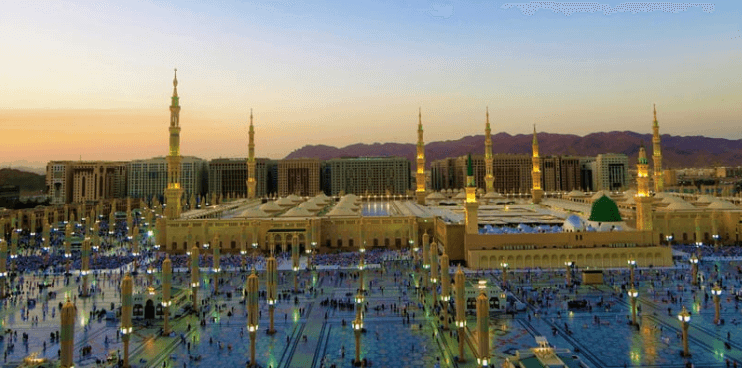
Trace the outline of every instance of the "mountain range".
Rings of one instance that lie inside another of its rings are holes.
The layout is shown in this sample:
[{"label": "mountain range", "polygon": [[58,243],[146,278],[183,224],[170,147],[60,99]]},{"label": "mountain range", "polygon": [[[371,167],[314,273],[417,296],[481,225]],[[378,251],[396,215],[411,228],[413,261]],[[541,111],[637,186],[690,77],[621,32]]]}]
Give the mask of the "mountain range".
[{"label": "mountain range", "polygon": [[[577,156],[593,156],[606,153],[622,153],[628,155],[631,166],[635,165],[640,146],[643,142],[651,165],[652,147],[652,135],[626,131],[597,132],[583,136],[565,134],[537,133],[540,156],[564,155]],[[735,140],[697,136],[674,136],[665,134],[661,136],[661,147],[663,168],[680,168],[726,166],[737,166],[742,164],[742,140]],[[317,158],[323,160],[334,158],[349,157],[398,156],[407,158],[414,164],[416,149],[416,143],[381,143],[367,144],[359,143],[340,148],[324,145],[307,145],[290,153],[286,158]],[[461,139],[425,143],[426,168],[429,168],[432,161],[469,154],[484,154],[484,135],[462,137]],[[532,154],[532,134],[511,135],[506,133],[498,133],[492,136],[493,154],[503,153],[510,154]]]}]

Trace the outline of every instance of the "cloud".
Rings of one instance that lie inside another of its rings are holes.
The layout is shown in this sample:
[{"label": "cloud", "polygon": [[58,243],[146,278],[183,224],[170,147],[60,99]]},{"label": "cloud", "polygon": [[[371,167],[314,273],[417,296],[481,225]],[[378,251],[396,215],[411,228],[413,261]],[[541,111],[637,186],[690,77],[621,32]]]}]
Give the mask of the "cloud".
[{"label": "cloud", "polygon": [[441,18],[446,19],[451,17],[453,13],[453,4],[431,4],[431,8],[432,8],[429,12],[430,15],[437,18]]},{"label": "cloud", "polygon": [[593,2],[565,2],[543,1],[532,1],[528,3],[506,3],[500,9],[509,9],[514,7],[520,9],[523,14],[529,16],[534,14],[540,9],[551,10],[555,13],[562,13],[568,16],[574,13],[580,12],[585,13],[587,12],[592,13],[600,11],[605,15],[621,12],[630,12],[634,14],[642,12],[662,11],[672,13],[677,13],[686,10],[691,7],[701,7],[703,11],[709,13],[714,11],[714,4],[706,3],[681,3],[659,2],[638,2],[622,3],[615,7],[605,4],[601,4]]}]

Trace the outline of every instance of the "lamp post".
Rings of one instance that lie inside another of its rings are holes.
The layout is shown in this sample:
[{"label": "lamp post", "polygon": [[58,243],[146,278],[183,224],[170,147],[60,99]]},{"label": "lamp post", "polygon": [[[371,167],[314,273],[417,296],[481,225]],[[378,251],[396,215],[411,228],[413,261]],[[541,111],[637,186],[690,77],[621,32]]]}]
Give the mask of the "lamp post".
[{"label": "lamp post", "polygon": [[459,355],[459,362],[465,362],[464,351],[464,343],[465,333],[464,329],[466,325],[465,306],[465,290],[464,286],[465,280],[465,275],[460,266],[455,275],[455,296],[456,318],[455,324],[458,329]]},{"label": "lamp post", "polygon": [[441,278],[441,287],[442,287],[440,300],[442,301],[443,307],[443,330],[449,330],[448,314],[448,310],[450,297],[450,285],[449,262],[449,258],[446,253],[443,253],[440,258]]},{"label": "lamp post", "polygon": [[436,244],[431,243],[430,248],[430,279],[432,291],[432,306],[435,306],[437,302],[437,293],[438,271],[438,250]]},{"label": "lamp post", "polygon": [[637,322],[636,318],[637,312],[636,303],[638,295],[638,291],[632,286],[632,288],[628,291],[628,295],[630,298],[631,303],[632,319],[632,324],[637,326]]},{"label": "lamp post", "polygon": [[[429,259],[430,255],[430,251],[429,236],[426,232],[422,237],[423,247],[423,269],[427,271],[430,267],[430,261]],[[429,286],[429,275],[423,275],[424,287],[426,290]],[[425,271],[422,272],[425,273]]]},{"label": "lamp post", "polygon": [[299,251],[298,238],[295,234],[292,238],[292,267],[294,275],[294,293],[298,293],[298,282],[299,260]]},{"label": "lamp post", "polygon": [[502,280],[503,284],[507,283],[507,273],[508,263],[504,262],[503,261],[500,265],[502,269]]},{"label": "lamp post", "polygon": [[693,285],[697,285],[698,267],[699,258],[694,254],[690,257],[690,261],[692,269],[692,277],[691,284]]},{"label": "lamp post", "polygon": [[567,261],[564,263],[566,271],[565,277],[566,279],[566,283],[568,287],[572,285],[571,275],[572,267],[573,263],[571,261]]},{"label": "lamp post", "polygon": [[352,322],[352,326],[354,330],[355,338],[355,361],[354,366],[361,366],[360,356],[361,342],[361,334],[363,327],[363,322],[361,319],[357,318]]},{"label": "lamp post", "polygon": [[690,314],[684,306],[678,316],[678,318],[681,324],[682,331],[683,351],[682,356],[687,357],[691,355],[689,351],[688,338],[688,329],[690,318]]},{"label": "lamp post", "polygon": [[630,280],[632,287],[635,285],[635,273],[636,261],[633,259],[629,259],[627,262],[630,269]]},{"label": "lamp post", "polygon": [[170,334],[169,319],[169,308],[171,304],[170,295],[171,291],[172,275],[172,263],[167,254],[166,253],[166,257],[162,264],[162,290],[163,300],[162,302],[164,318],[163,335],[167,336]]},{"label": "lamp post", "polygon": [[213,269],[212,267],[213,275],[214,291],[215,295],[219,295],[219,277],[221,269],[220,266],[220,239],[218,233],[216,233],[212,241],[213,243]]},{"label": "lamp post", "polygon": [[486,293],[486,280],[480,280],[478,286],[480,290],[480,294],[476,300],[477,329],[478,345],[478,356],[477,361],[480,366],[484,367],[488,367],[489,363],[489,302]]},{"label": "lamp post", "polygon": [[90,262],[91,242],[90,238],[85,238],[82,245],[81,252],[81,269],[80,273],[83,279],[82,293],[81,296],[84,297],[89,297],[88,285],[89,265]]},{"label": "lamp post", "polygon": [[129,344],[130,336],[133,330],[132,326],[133,290],[133,281],[131,275],[127,274],[121,283],[121,295],[122,299],[121,320],[121,333],[124,346],[124,350],[123,367],[128,368],[129,366]]},{"label": "lamp post", "polygon": [[190,284],[192,291],[192,308],[195,313],[198,313],[199,309],[198,304],[198,289],[200,285],[199,255],[199,248],[194,245],[191,250],[191,284]]},{"label": "lamp post", "polygon": [[61,368],[73,368],[74,366],[73,360],[74,350],[74,324],[76,313],[76,308],[72,302],[68,299],[61,311],[61,325],[60,344],[61,342],[60,354]]},{"label": "lamp post", "polygon": [[714,324],[718,324],[720,321],[720,295],[722,294],[722,290],[718,284],[715,284],[712,289],[711,291],[713,296],[713,300],[715,305],[715,313]]},{"label": "lamp post", "polygon": [[268,333],[270,335],[277,333],[274,327],[274,316],[275,306],[277,299],[277,283],[278,277],[277,266],[277,262],[271,249],[270,257],[267,260],[266,280],[267,296],[267,301],[269,308],[269,317],[270,323]]},{"label": "lamp post", "polygon": [[255,356],[256,334],[258,327],[259,318],[258,311],[258,293],[259,281],[255,271],[255,266],[253,266],[253,271],[246,281],[248,316],[248,325],[247,325],[250,338],[250,366],[254,367],[257,366]]},{"label": "lamp post", "polygon": [[8,252],[7,247],[7,243],[4,239],[0,239],[0,298],[5,298],[6,280],[8,275],[7,270],[7,254]]},{"label": "lamp post", "polygon": [[673,236],[671,235],[667,235],[665,238],[667,242],[668,246],[669,244],[670,246],[673,239]]}]

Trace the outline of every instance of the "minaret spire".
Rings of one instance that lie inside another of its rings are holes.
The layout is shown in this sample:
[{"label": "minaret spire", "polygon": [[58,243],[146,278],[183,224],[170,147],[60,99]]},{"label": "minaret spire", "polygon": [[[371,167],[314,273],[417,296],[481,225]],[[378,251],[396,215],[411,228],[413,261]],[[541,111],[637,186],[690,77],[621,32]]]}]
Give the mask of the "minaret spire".
[{"label": "minaret spire", "polygon": [[490,127],[489,118],[488,107],[486,107],[486,116],[485,139],[485,166],[486,172],[485,181],[486,193],[494,192],[493,160],[492,151],[491,129]]},{"label": "minaret spire", "polygon": [[652,199],[649,195],[649,187],[648,162],[643,142],[642,142],[639,150],[637,164],[637,192],[635,196],[636,212],[636,229],[642,231],[653,230],[652,209]]},{"label": "minaret spire", "polygon": [[416,160],[417,164],[416,179],[416,195],[417,203],[421,205],[425,205],[425,189],[426,191],[425,174],[424,170],[425,168],[425,156],[424,149],[423,130],[421,116],[421,106],[419,109],[418,138],[417,145],[417,158]]},{"label": "minaret spire", "polygon": [[181,211],[181,198],[183,194],[183,190],[180,183],[181,177],[181,162],[182,158],[180,154],[180,137],[179,135],[181,128],[179,124],[179,113],[181,108],[179,104],[179,97],[177,91],[177,69],[175,69],[175,74],[173,82],[174,89],[170,107],[169,107],[171,114],[169,130],[169,153],[167,157],[167,167],[168,177],[167,186],[165,190],[166,204],[167,206],[165,212],[166,216],[171,219],[176,219],[180,217]]},{"label": "minaret spire", "polygon": [[255,149],[254,139],[253,111],[251,107],[250,112],[249,141],[248,148],[248,155],[247,166],[248,170],[247,189],[247,195],[248,199],[254,199],[256,195],[256,182],[255,177],[256,167],[255,156],[254,147]]},{"label": "minaret spire", "polygon": [[653,124],[653,136],[652,140],[653,144],[653,158],[654,170],[653,174],[654,178],[654,187],[655,193],[658,193],[664,191],[664,187],[662,165],[662,160],[660,140],[659,129],[656,112],[656,105],[653,104],[653,113],[654,117]]},{"label": "minaret spire", "polygon": [[532,199],[534,204],[540,203],[543,192],[541,185],[541,175],[540,166],[539,149],[535,124],[534,125],[532,147],[533,152],[532,163]]}]

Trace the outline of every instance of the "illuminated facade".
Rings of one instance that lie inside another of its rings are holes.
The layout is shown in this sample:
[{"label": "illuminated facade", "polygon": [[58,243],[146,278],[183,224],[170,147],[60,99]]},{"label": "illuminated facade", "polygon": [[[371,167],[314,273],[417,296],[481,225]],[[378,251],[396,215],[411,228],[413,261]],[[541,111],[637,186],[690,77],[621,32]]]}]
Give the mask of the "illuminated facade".
[{"label": "illuminated facade", "polygon": [[652,210],[652,204],[653,200],[650,196],[649,189],[648,164],[644,147],[643,144],[640,148],[637,164],[637,192],[635,196],[636,208],[636,226],[639,231],[652,231],[653,227]]}]

